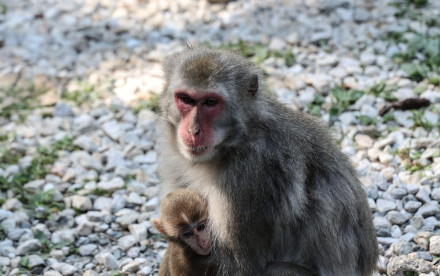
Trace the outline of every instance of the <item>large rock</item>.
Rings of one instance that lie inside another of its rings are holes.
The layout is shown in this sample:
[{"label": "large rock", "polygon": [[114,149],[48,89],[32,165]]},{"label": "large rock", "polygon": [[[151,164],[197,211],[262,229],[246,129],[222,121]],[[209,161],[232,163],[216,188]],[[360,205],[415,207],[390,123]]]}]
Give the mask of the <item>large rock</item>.
[{"label": "large rock", "polygon": [[406,256],[401,256],[397,257],[392,257],[389,261],[387,268],[387,276],[406,276],[408,272],[415,272],[417,276],[421,273],[428,273],[434,271],[431,263],[427,261],[420,259],[413,259]]}]

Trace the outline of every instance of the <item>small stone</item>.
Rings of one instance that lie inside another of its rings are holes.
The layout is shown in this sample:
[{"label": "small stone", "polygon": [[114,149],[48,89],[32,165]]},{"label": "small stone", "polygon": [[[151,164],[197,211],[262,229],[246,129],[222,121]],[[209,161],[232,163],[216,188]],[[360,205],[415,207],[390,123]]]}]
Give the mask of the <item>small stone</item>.
[{"label": "small stone", "polygon": [[76,232],[78,236],[87,236],[91,234],[93,230],[93,224],[85,222],[78,225],[76,229]]},{"label": "small stone", "polygon": [[422,259],[428,261],[432,261],[433,259],[433,258],[428,252],[424,251],[420,251],[418,252],[413,252],[408,254],[409,259],[410,258],[417,259]]},{"label": "small stone", "polygon": [[7,210],[0,209],[0,221],[2,221],[12,216],[13,214],[13,213]]},{"label": "small stone", "polygon": [[62,250],[53,249],[50,253],[50,256],[55,259],[59,261],[61,261],[65,256]]},{"label": "small stone", "polygon": [[423,216],[424,217],[433,216],[440,212],[440,210],[439,203],[436,201],[432,201],[425,204],[418,209],[417,214],[419,214]]},{"label": "small stone", "polygon": [[136,242],[137,242],[135,237],[131,235],[127,235],[122,237],[118,240],[118,245],[122,250],[126,251],[132,247],[132,246],[136,244]]},{"label": "small stone", "polygon": [[72,197],[72,206],[77,209],[82,211],[86,211],[92,208],[92,203],[90,199],[88,197],[84,196],[75,195],[73,196]]},{"label": "small stone", "polygon": [[151,211],[156,210],[160,203],[160,201],[158,197],[151,197],[144,205],[146,211]]},{"label": "small stone", "polygon": [[18,241],[22,235],[27,231],[25,230],[30,230],[28,229],[23,229],[15,227],[11,227],[13,228],[8,228],[4,229],[4,231],[7,235],[7,237],[11,240]]},{"label": "small stone", "polygon": [[[100,275],[96,272],[91,270],[87,270],[81,275],[84,276],[98,276]],[[94,267],[95,266],[91,263],[90,263],[84,268],[86,269],[90,269]],[[89,266],[91,267],[88,267]]]},{"label": "small stone", "polygon": [[61,230],[58,230],[53,233],[51,239],[52,242],[56,244],[64,240],[72,243],[75,241],[76,237],[76,230],[74,229],[65,229]]},{"label": "small stone", "polygon": [[145,258],[138,258],[134,260],[125,265],[122,266],[122,272],[133,272],[131,273],[137,272],[140,268],[140,267],[144,265],[147,261]]},{"label": "small stone", "polygon": [[410,243],[406,241],[400,240],[391,245],[390,249],[397,255],[408,255],[411,251],[412,253],[412,247]]},{"label": "small stone", "polygon": [[422,249],[427,250],[428,250],[428,240],[435,234],[431,232],[421,231],[423,232],[418,232],[414,237],[413,239]]},{"label": "small stone", "polygon": [[136,205],[140,205],[144,204],[146,200],[145,197],[142,197],[137,194],[138,193],[131,192],[127,198],[128,202]]},{"label": "small stone", "polygon": [[400,238],[402,236],[402,232],[399,226],[395,225],[394,224],[391,228],[391,237],[396,238]]},{"label": "small stone", "polygon": [[74,145],[78,146],[79,147],[88,152],[94,152],[98,150],[98,147],[91,137],[83,135],[81,136],[80,136],[74,140]]},{"label": "small stone", "polygon": [[440,188],[436,188],[431,191],[431,196],[433,200],[438,200],[436,201],[440,200]]},{"label": "small stone", "polygon": [[375,148],[372,148],[368,149],[367,153],[370,160],[370,161],[374,161],[378,160],[379,156],[380,152],[381,154],[380,150],[374,147]]},{"label": "small stone", "polygon": [[46,271],[44,274],[44,276],[62,276],[62,274],[57,271],[53,270],[48,270],[50,271]]},{"label": "small stone", "polygon": [[139,215],[138,213],[133,211],[125,215],[121,216],[116,219],[116,222],[125,227],[126,227],[131,224],[132,224],[138,219]]},{"label": "small stone", "polygon": [[432,236],[429,241],[429,253],[433,255],[439,255],[440,253],[440,236]]},{"label": "small stone", "polygon": [[101,211],[104,210],[110,211],[111,209],[113,199],[108,197],[99,197],[94,201],[93,208],[93,209]]},{"label": "small stone", "polygon": [[102,264],[105,267],[109,269],[114,270],[119,268],[119,264],[117,260],[112,253],[108,252],[104,252],[106,253],[101,253],[97,255],[95,257],[98,263]]},{"label": "small stone", "polygon": [[10,265],[10,260],[9,258],[0,256],[0,267],[5,267]]},{"label": "small stone", "polygon": [[370,65],[374,64],[377,58],[377,56],[372,53],[366,52],[365,52],[360,55],[360,60],[362,64],[366,65]]},{"label": "small stone", "polygon": [[412,118],[412,113],[409,111],[401,111],[395,110],[394,113],[394,117],[397,122],[398,123],[406,128],[411,128],[414,126],[414,122]]},{"label": "small stone", "polygon": [[359,8],[359,7],[354,10],[353,17],[354,21],[361,23],[369,20],[370,16],[370,15],[369,11],[363,8]]},{"label": "small stone", "polygon": [[385,164],[390,163],[393,159],[394,158],[393,155],[389,154],[390,153],[381,152],[379,155],[379,160],[380,162]]},{"label": "small stone", "polygon": [[404,206],[405,210],[407,210],[409,212],[415,212],[419,209],[422,204],[421,202],[415,201],[408,201]]},{"label": "small stone", "polygon": [[147,276],[152,274],[153,270],[154,269],[150,266],[143,266],[138,270],[137,275],[143,276]]},{"label": "small stone", "polygon": [[146,153],[148,154],[143,155],[139,155],[134,158],[134,161],[138,163],[145,164],[151,164],[157,162],[157,154],[155,151],[151,151],[151,150]]},{"label": "small stone", "polygon": [[44,265],[45,264],[43,260],[40,256],[33,254],[28,256],[28,263],[27,265],[32,268],[36,266]]},{"label": "small stone", "polygon": [[22,204],[18,199],[14,198],[9,198],[11,199],[6,200],[2,207],[3,209],[13,211],[18,210],[22,208]]},{"label": "small stone", "polygon": [[115,196],[112,201],[111,206],[111,210],[114,212],[116,212],[122,209],[126,206],[127,202],[127,200],[122,196]]},{"label": "small stone", "polygon": [[367,149],[372,147],[374,142],[373,143],[373,139],[369,136],[364,134],[359,134],[355,136],[355,140],[358,146],[363,149]]},{"label": "small stone", "polygon": [[92,255],[95,250],[96,248],[97,250],[97,245],[95,244],[87,244],[85,245],[81,245],[78,250],[79,250],[79,254],[82,256],[88,256]]},{"label": "small stone", "polygon": [[40,249],[42,245],[41,244],[38,239],[30,239],[20,244],[16,249],[16,250],[15,254],[19,256],[25,255],[27,253],[32,251],[36,251]]},{"label": "small stone", "polygon": [[103,213],[98,211],[91,211],[87,212],[87,217],[89,221],[94,222],[102,222],[104,218],[103,217]]},{"label": "small stone", "polygon": [[127,256],[131,258],[136,258],[138,257],[140,252],[140,248],[138,247],[133,247],[129,249],[127,253]]},{"label": "small stone", "polygon": [[63,275],[73,275],[77,272],[77,268],[75,266],[65,263],[63,264],[62,265],[60,271]]},{"label": "small stone", "polygon": [[416,213],[410,220],[411,227],[412,225],[415,229],[419,229],[423,226],[424,220],[422,216],[420,214]]},{"label": "small stone", "polygon": [[380,236],[389,236],[390,234],[391,229],[391,225],[389,221],[386,218],[378,216],[373,219],[373,223],[376,230],[377,235]]},{"label": "small stone", "polygon": [[38,179],[40,180],[34,180],[29,182],[24,185],[25,188],[33,190],[41,189],[44,184],[46,183],[46,181],[42,179]]},{"label": "small stone", "polygon": [[390,193],[393,197],[397,199],[402,199],[406,194],[407,196],[407,191],[405,189],[401,188],[393,188],[390,192]]},{"label": "small stone", "polygon": [[412,184],[408,183],[407,185],[406,183],[406,188],[409,194],[416,194],[419,190],[419,186]]},{"label": "small stone", "polygon": [[416,198],[420,200],[425,203],[429,202],[431,201],[430,196],[430,195],[429,191],[422,187],[422,189],[421,187],[416,195]]},{"label": "small stone", "polygon": [[389,221],[393,224],[398,224],[398,225],[402,224],[408,220],[409,218],[409,216],[403,214],[397,211],[390,211],[387,213],[387,217]]},{"label": "small stone", "polygon": [[147,238],[147,229],[145,225],[143,224],[132,224],[128,226],[130,233],[139,243]]},{"label": "small stone", "polygon": [[66,103],[59,101],[58,101],[55,106],[53,113],[54,116],[65,117],[69,117],[73,115],[74,114],[72,108]]},{"label": "small stone", "polygon": [[385,213],[391,210],[393,210],[397,208],[396,203],[393,202],[388,200],[382,199],[378,199],[376,202],[376,209],[377,209],[379,213]]},{"label": "small stone", "polygon": [[368,197],[368,202],[370,210],[374,212],[375,210],[376,212],[376,204],[373,198]]},{"label": "small stone", "polygon": [[83,134],[90,131],[94,130],[96,127],[95,121],[93,117],[87,114],[82,114],[76,117],[75,117],[73,122],[75,130],[79,133]]},{"label": "small stone", "polygon": [[117,121],[113,120],[108,122],[107,122],[102,126],[104,133],[112,139],[112,140],[117,141],[120,137],[122,135],[123,131],[120,127]]},{"label": "small stone", "polygon": [[116,177],[109,181],[102,181],[97,184],[97,186],[100,190],[101,189],[112,192],[113,191],[115,191],[124,187],[124,183],[123,179],[119,177]]},{"label": "small stone", "polygon": [[389,246],[395,242],[399,240],[398,239],[390,237],[377,237],[377,239],[378,243],[386,246]]},{"label": "small stone", "polygon": [[272,50],[279,51],[284,50],[286,47],[287,46],[285,41],[279,38],[275,37],[271,40],[271,41],[268,47]]}]

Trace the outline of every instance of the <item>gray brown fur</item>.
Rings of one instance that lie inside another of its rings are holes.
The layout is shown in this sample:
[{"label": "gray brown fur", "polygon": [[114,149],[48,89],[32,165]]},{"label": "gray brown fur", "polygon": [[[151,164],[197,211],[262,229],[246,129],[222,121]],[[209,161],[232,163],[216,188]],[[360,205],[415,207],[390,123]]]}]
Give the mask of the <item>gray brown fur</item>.
[{"label": "gray brown fur", "polygon": [[[240,56],[229,52],[199,48],[185,51],[167,58],[164,65],[166,84],[160,103],[161,109],[163,140],[160,170],[165,193],[180,187],[198,190],[208,201],[212,232],[217,242],[213,260],[218,262],[219,275],[261,275],[269,263],[283,262],[301,264],[315,270],[318,275],[371,275],[376,266],[378,250],[371,214],[364,191],[352,166],[345,155],[337,148],[327,128],[320,122],[308,115],[288,108],[264,91],[260,72],[256,67]],[[176,129],[180,121],[179,113],[174,104],[172,93],[180,87],[210,91],[219,91],[227,98],[224,110],[214,123],[213,130],[227,132],[226,138],[218,147],[215,157],[206,162],[194,162],[181,155],[176,144],[177,135]],[[193,64],[204,64],[200,68]]]}]

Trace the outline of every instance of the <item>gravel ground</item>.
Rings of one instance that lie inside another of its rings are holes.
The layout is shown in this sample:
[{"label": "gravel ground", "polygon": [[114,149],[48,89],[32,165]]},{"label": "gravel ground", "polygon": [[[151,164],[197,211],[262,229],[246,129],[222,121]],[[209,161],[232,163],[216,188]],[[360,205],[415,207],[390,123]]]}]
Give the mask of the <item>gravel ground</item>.
[{"label": "gravel ground", "polygon": [[[0,1],[0,206],[0,275],[156,275],[167,244],[148,221],[158,215],[160,182],[157,173],[156,141],[160,137],[156,129],[156,100],[162,86],[161,61],[164,55],[183,49],[187,43],[195,45],[200,43],[237,50],[259,63],[267,74],[269,90],[290,106],[317,115],[329,124],[343,151],[351,158],[368,193],[380,249],[377,275],[440,275],[440,141],[439,136],[440,86],[440,0],[371,0],[367,1],[319,0],[234,1],[227,4],[210,4],[203,0],[123,0],[34,0]],[[384,107],[392,107],[385,114]]]}]

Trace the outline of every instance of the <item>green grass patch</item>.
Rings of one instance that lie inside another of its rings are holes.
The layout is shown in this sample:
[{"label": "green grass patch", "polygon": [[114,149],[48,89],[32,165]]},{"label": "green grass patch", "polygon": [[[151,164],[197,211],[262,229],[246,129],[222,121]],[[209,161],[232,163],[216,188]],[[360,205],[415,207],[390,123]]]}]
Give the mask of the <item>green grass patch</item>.
[{"label": "green grass patch", "polygon": [[87,104],[93,102],[97,99],[98,99],[101,93],[97,91],[96,87],[92,84],[88,82],[83,80],[78,79],[76,80],[75,81],[75,88],[70,91],[66,90],[62,91],[61,95],[61,99],[72,102],[79,106],[85,104]]},{"label": "green grass patch", "polygon": [[385,114],[382,118],[382,122],[385,123],[392,121],[395,121],[395,118],[393,113],[391,112],[389,112]]},{"label": "green grass patch", "polygon": [[366,90],[366,94],[371,94],[377,97],[382,98],[388,101],[395,101],[398,99],[391,94],[398,89],[398,86],[394,85],[387,85],[384,81],[379,82],[379,83],[374,85]]},{"label": "green grass patch", "polygon": [[400,64],[402,69],[407,72],[410,79],[419,82],[425,79],[431,79],[431,76],[434,77],[439,73],[440,63],[440,35],[431,37],[426,35],[416,34],[410,41],[406,41],[408,49],[406,52],[397,54],[393,56],[394,61]]},{"label": "green grass patch", "polygon": [[406,0],[407,5],[414,5],[416,8],[420,8],[424,6],[428,3],[428,0]]},{"label": "green grass patch", "polygon": [[92,194],[98,196],[110,196],[111,194],[112,193],[108,191],[103,189],[95,188],[97,189],[93,189],[90,193],[87,194]]},{"label": "green grass patch", "polygon": [[334,88],[332,88],[330,92],[330,96],[332,100],[332,106],[330,109],[330,115],[333,116],[338,116],[347,109],[347,107],[354,103],[365,94],[365,92],[361,90],[351,89],[345,89],[338,87]]},{"label": "green grass patch", "polygon": [[414,122],[414,128],[419,127],[419,126],[424,128],[425,130],[430,131],[432,130],[434,126],[428,121],[424,118],[424,114],[426,110],[426,108],[420,108],[422,109],[415,110],[411,110],[412,114],[412,119]]},{"label": "green grass patch", "polygon": [[6,5],[2,3],[0,5],[0,13],[2,14],[6,14],[8,11],[8,9]]},{"label": "green grass patch", "polygon": [[23,157],[25,153],[20,151],[16,149],[8,149],[5,147],[0,147],[0,167],[4,167],[3,168],[7,165],[11,165],[18,164],[18,161]]},{"label": "green grass patch", "polygon": [[324,102],[324,99],[322,95],[320,94],[316,94],[313,102],[312,103],[307,105],[307,110],[309,114],[320,117],[321,115],[322,110],[322,106]]},{"label": "green grass patch", "polygon": [[293,53],[291,49],[281,51],[273,50],[268,49],[268,45],[266,44],[253,43],[247,42],[243,40],[240,40],[236,43],[229,43],[223,44],[218,48],[224,49],[228,49],[239,53],[245,57],[252,59],[255,63],[260,63],[271,57],[283,58],[284,62],[287,67],[291,67],[294,63],[295,59],[295,55]]},{"label": "green grass patch", "polygon": [[[8,191],[12,191],[23,205],[25,209],[29,210],[32,217],[43,220],[48,218],[53,212],[57,212],[64,209],[64,203],[61,203],[53,201],[53,197],[55,190],[50,190],[46,191],[25,189],[24,185],[32,180],[43,179],[49,172],[50,167],[58,158],[58,151],[63,150],[73,151],[79,149],[73,143],[73,138],[69,137],[55,142],[49,147],[38,147],[37,151],[29,167],[19,169],[17,174],[7,178],[0,176],[0,190],[5,192]],[[24,153],[15,152],[12,150],[7,150],[0,159],[3,164],[16,164],[20,158],[24,156]]]},{"label": "green grass patch", "polygon": [[30,85],[26,87],[18,87],[0,88],[0,117],[4,117],[10,120],[14,115],[18,116],[20,121],[24,121],[33,109],[40,107],[39,101],[37,100],[38,96],[44,93],[44,90],[38,89],[33,85]]},{"label": "green grass patch", "polygon": [[371,125],[375,125],[377,123],[377,119],[376,117],[372,117],[364,115],[357,115],[356,117],[362,124],[367,126]]},{"label": "green grass patch", "polygon": [[155,93],[151,93],[151,97],[148,100],[142,99],[139,101],[138,102],[133,109],[133,112],[137,115],[141,110],[145,109],[149,109],[156,113],[160,112],[159,111],[159,94]]},{"label": "green grass patch", "polygon": [[416,20],[421,16],[420,12],[416,9],[418,9],[424,6],[428,3],[428,0],[406,0],[404,3],[400,2],[395,2],[390,4],[390,5],[395,6],[399,10],[394,14],[396,18],[402,18],[407,17]]}]

